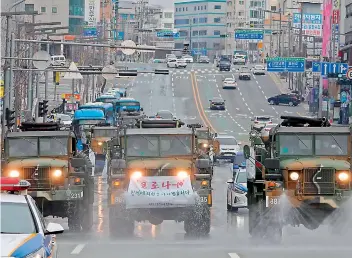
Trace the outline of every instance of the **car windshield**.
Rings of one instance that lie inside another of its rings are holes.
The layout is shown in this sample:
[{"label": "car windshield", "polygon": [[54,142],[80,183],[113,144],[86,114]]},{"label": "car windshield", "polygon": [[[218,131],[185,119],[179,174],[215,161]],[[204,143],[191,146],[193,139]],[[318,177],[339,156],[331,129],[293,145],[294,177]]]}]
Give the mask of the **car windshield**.
[{"label": "car windshield", "polygon": [[318,155],[327,155],[331,156],[338,155],[348,155],[348,136],[346,135],[336,135],[330,134],[332,135],[315,135],[315,154]]},{"label": "car windshield", "polygon": [[241,68],[241,72],[249,72],[249,68]]},{"label": "car windshield", "polygon": [[71,121],[71,117],[68,115],[59,115],[58,114],[57,119],[60,119],[62,121]]},{"label": "car windshield", "polygon": [[29,207],[27,203],[19,203],[1,202],[1,234],[30,234],[37,233],[36,226],[31,212]]},{"label": "car windshield", "polygon": [[211,101],[214,103],[224,103],[224,100],[219,98],[215,98]]},{"label": "car windshield", "polygon": [[161,118],[164,119],[173,119],[173,114],[170,112],[158,112],[156,115],[156,116]]},{"label": "car windshield", "polygon": [[236,145],[238,144],[235,138],[230,137],[226,138],[225,137],[223,138],[217,138],[217,141],[218,139],[220,145]]},{"label": "car windshield", "polygon": [[267,122],[271,121],[271,118],[269,117],[258,117],[257,116],[256,121],[263,122]]},{"label": "car windshield", "polygon": [[280,153],[280,155],[313,155],[313,136],[311,135],[295,134],[293,135],[279,135]]},{"label": "car windshield", "polygon": [[140,103],[138,102],[120,102],[119,101],[118,106],[140,106]]},{"label": "car windshield", "polygon": [[8,141],[8,152],[9,157],[31,157],[38,156],[38,139],[37,137],[27,138],[21,137],[23,138],[10,138]]},{"label": "car windshield", "polygon": [[245,172],[238,172],[237,175],[236,182],[239,183],[247,183],[247,173]]},{"label": "car windshield", "polygon": [[264,70],[264,67],[262,66],[255,66],[255,69],[262,70]]},{"label": "car windshield", "polygon": [[60,137],[43,137],[39,138],[39,145],[40,155],[43,156],[62,156],[67,155],[68,149],[68,138]]},{"label": "car windshield", "polygon": [[104,123],[105,121],[105,119],[96,119],[88,120],[82,119],[84,120],[79,120],[79,124],[82,125],[96,125],[100,123]]},{"label": "car windshield", "polygon": [[226,82],[233,82],[235,81],[231,78],[227,78],[223,81]]}]

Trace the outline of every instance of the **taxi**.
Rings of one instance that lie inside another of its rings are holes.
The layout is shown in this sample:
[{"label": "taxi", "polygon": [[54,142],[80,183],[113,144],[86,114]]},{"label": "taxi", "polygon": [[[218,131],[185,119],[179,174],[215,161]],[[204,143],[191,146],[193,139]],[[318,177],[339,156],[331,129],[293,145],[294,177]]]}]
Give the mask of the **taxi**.
[{"label": "taxi", "polygon": [[8,178],[2,177],[0,180],[0,195],[1,213],[0,256],[3,257],[50,258],[57,258],[56,234],[63,233],[64,229],[60,224],[54,223],[46,223],[34,200],[27,194],[27,190],[30,186],[30,182],[16,178]]}]

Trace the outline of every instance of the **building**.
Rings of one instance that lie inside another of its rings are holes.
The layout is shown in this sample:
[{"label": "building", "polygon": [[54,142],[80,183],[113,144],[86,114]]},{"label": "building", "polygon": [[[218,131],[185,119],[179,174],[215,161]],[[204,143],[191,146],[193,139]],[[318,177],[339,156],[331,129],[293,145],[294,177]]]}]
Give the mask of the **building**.
[{"label": "building", "polygon": [[345,16],[341,17],[344,21],[344,35],[345,33],[344,47],[340,48],[343,53],[342,58],[344,62],[348,62],[350,66],[351,64],[352,66],[352,0],[345,0],[345,6],[344,4],[345,12]]},{"label": "building", "polygon": [[174,12],[173,8],[163,8],[161,11],[161,13],[155,14],[154,17],[156,20],[156,28],[158,29],[173,30],[174,28]]},{"label": "building", "polygon": [[[69,27],[69,33],[71,34],[75,34],[77,35],[82,34],[83,28],[84,23],[85,25],[85,0],[69,0]],[[60,1],[51,0],[47,2],[61,2],[61,0]],[[65,3],[68,0],[64,0]],[[67,13],[63,14],[61,15],[67,15],[65,14]]]},{"label": "building", "polygon": [[182,49],[185,41],[188,41],[193,55],[207,55],[211,57],[221,54],[225,49],[226,38],[220,35],[226,35],[226,8],[227,10],[226,0],[194,0],[196,1],[180,2],[175,2],[174,7],[174,28],[179,30],[180,34],[180,38],[175,39],[175,49]]},{"label": "building", "polygon": [[[118,40],[134,40],[135,29],[137,25],[135,11],[135,3],[131,1],[120,1],[119,3],[118,18]],[[115,14],[114,12],[114,16],[116,17]],[[114,11],[115,13],[115,9],[114,7]]]},{"label": "building", "polygon": [[[236,46],[235,38],[235,30],[240,28],[244,28],[246,23],[246,6],[245,1],[227,0],[227,10],[226,17],[227,21],[226,28],[226,32],[227,36],[226,41],[226,50],[227,54],[231,54],[233,50],[234,50]],[[237,42],[237,46],[239,43],[241,42]]]}]

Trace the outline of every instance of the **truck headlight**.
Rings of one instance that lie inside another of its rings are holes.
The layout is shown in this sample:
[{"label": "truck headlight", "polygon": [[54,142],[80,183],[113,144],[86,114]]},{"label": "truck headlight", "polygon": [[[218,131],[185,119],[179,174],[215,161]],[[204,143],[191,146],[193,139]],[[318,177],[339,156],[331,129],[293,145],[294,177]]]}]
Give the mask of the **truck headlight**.
[{"label": "truck headlight", "polygon": [[53,176],[56,177],[61,177],[62,175],[62,170],[58,169],[57,169],[53,171]]},{"label": "truck headlight", "polygon": [[338,179],[341,181],[345,181],[349,179],[349,177],[348,173],[344,172],[342,172],[338,174]]},{"label": "truck headlight", "polygon": [[15,170],[11,170],[9,173],[9,177],[16,178],[14,177],[19,177],[20,175],[19,171]]},{"label": "truck headlight", "polygon": [[185,171],[179,171],[177,174],[178,177],[184,179],[182,178],[187,178],[189,176],[187,172]]},{"label": "truck headlight", "polygon": [[100,147],[103,143],[104,142],[98,142],[98,144]]},{"label": "truck headlight", "polygon": [[136,179],[142,177],[142,172],[138,171],[136,171],[131,174],[131,178]]},{"label": "truck headlight", "polygon": [[299,174],[296,172],[291,172],[289,176],[291,180],[295,181],[299,179]]},{"label": "truck headlight", "polygon": [[207,148],[208,146],[207,142],[206,144],[205,142],[203,145],[203,148]]}]

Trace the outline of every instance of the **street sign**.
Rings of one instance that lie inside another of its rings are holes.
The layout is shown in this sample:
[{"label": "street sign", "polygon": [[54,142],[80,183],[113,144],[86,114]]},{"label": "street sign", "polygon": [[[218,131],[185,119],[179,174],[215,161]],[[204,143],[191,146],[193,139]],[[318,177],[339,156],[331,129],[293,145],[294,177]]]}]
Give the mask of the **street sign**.
[{"label": "street sign", "polygon": [[352,68],[349,68],[346,74],[346,76],[348,79],[352,79]]},{"label": "street sign", "polygon": [[[134,41],[130,40],[126,40],[121,43],[121,46],[126,47],[131,47],[136,48],[136,45]],[[121,49],[123,53],[123,54],[127,55],[131,55],[135,53],[136,49],[121,48],[123,49]]]},{"label": "street sign", "polygon": [[319,62],[312,62],[312,71],[313,73],[317,73],[321,71],[321,63]]},{"label": "street sign", "polygon": [[73,62],[72,61],[69,67],[69,71],[73,71],[71,72],[66,72],[63,78],[64,79],[77,80],[81,79],[82,81],[83,77],[79,71],[75,63]]},{"label": "street sign", "polygon": [[263,30],[238,30],[236,31],[235,32],[235,39],[252,40],[263,40],[264,34]]},{"label": "street sign", "polygon": [[84,27],[83,32],[83,36],[88,37],[97,37],[97,28],[95,27]]},{"label": "street sign", "polygon": [[[72,98],[72,94],[67,94],[63,93],[62,95],[61,93],[61,98],[67,100],[71,100]],[[81,98],[80,94],[74,94],[74,98],[76,101],[80,101],[81,99]]]},{"label": "street sign", "polygon": [[49,53],[45,51],[39,51],[35,53],[32,58],[36,60],[33,61],[33,66],[37,68],[37,69],[44,70],[48,67],[50,66],[51,62],[51,57]]},{"label": "street sign", "polygon": [[[303,16],[302,27],[302,31],[303,35],[316,36],[321,37],[322,35],[322,27],[323,19],[322,14],[306,13]],[[301,13],[293,13],[292,25],[294,29],[294,33],[298,33],[300,32],[301,22]]]},{"label": "street sign", "polygon": [[108,65],[110,66],[105,66],[102,70],[102,74],[103,78],[107,80],[108,81],[114,80],[118,72],[116,68],[112,65]]},{"label": "street sign", "polygon": [[305,58],[297,57],[275,57],[271,58],[267,58],[267,71],[270,72],[304,72],[305,70]]},{"label": "street sign", "polygon": [[316,67],[314,71],[314,62],[312,72],[321,72],[321,75],[336,74],[344,74],[347,72],[348,68],[348,64],[346,63],[335,63],[321,62],[320,65],[320,71],[319,69],[318,71]]},{"label": "street sign", "polygon": [[157,37],[162,38],[178,38],[180,37],[180,33],[176,31],[177,32],[171,31],[158,31],[157,33]]}]

